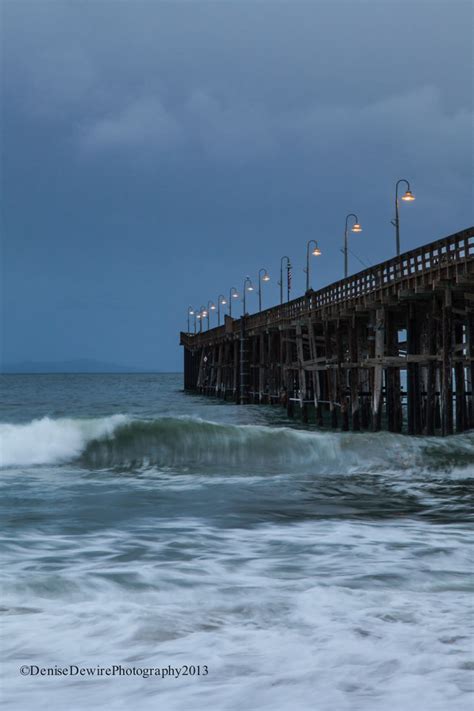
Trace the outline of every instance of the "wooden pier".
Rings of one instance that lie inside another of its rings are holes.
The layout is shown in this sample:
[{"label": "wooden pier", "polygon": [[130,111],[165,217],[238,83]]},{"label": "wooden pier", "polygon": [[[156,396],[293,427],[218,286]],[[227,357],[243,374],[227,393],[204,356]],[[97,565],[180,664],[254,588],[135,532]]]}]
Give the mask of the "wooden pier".
[{"label": "wooden pier", "polygon": [[383,429],[411,434],[446,435],[474,428],[474,227],[462,231],[413,250],[316,291],[309,290],[304,296],[261,312],[236,319],[226,316],[224,325],[196,334],[182,332],[180,341],[184,348],[184,386],[186,390],[233,400],[242,404],[253,403],[285,406],[288,413],[316,426],[358,431]]}]

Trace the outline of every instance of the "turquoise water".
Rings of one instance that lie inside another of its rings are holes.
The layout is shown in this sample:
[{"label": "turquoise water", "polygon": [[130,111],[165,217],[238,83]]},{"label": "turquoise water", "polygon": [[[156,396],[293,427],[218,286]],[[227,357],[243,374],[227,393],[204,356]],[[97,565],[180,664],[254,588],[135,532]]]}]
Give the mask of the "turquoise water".
[{"label": "turquoise water", "polygon": [[[473,673],[472,636],[473,564],[470,545],[474,436],[470,433],[443,440],[392,435],[321,432],[287,421],[282,408],[236,405],[182,393],[182,375],[11,375],[2,377],[1,425],[2,607],[3,702],[6,709],[116,709],[217,710],[442,710],[471,708]],[[21,676],[19,667],[135,668],[136,674]],[[144,669],[194,669],[194,674],[147,675]]]}]

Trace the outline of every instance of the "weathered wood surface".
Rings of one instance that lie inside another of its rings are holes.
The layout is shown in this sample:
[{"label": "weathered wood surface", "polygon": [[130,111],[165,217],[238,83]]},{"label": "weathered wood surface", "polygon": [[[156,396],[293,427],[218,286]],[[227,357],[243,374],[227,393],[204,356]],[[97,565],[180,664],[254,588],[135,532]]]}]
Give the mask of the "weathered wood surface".
[{"label": "weathered wood surface", "polygon": [[184,347],[184,389],[233,399],[238,402],[280,404],[286,406],[289,415],[299,413],[303,420],[346,430],[386,428],[394,432],[406,431],[411,434],[450,434],[474,427],[474,398],[472,390],[474,372],[474,227],[416,249],[317,291],[308,291],[304,296],[287,303],[237,320],[226,316],[224,325],[197,334],[181,333],[181,343]]}]

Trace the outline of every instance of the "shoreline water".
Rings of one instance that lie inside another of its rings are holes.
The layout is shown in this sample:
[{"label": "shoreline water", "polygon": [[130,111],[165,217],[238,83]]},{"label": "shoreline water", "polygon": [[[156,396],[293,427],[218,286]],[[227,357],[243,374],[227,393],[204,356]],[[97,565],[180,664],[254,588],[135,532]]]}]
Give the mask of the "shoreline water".
[{"label": "shoreline water", "polygon": [[[17,378],[3,402],[0,428],[10,428],[10,463],[0,471],[2,534],[3,701],[6,709],[64,707],[77,711],[102,708],[183,711],[204,706],[221,711],[272,709],[378,711],[469,709],[472,687],[472,557],[470,545],[472,518],[473,432],[444,439],[387,434],[318,433],[288,421],[272,408],[241,407],[184,395],[179,389],[179,375],[82,376]],[[18,669],[24,664],[47,667],[56,665],[150,667],[208,665],[206,677],[22,677]]]}]

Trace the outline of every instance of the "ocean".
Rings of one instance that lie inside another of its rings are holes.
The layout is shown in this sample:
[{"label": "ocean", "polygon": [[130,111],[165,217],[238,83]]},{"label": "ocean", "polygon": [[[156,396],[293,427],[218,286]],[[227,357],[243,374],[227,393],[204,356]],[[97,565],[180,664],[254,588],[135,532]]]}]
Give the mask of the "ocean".
[{"label": "ocean", "polygon": [[395,435],[322,431],[288,419],[281,407],[236,405],[183,392],[181,374],[85,375],[4,375],[0,405],[2,553],[2,696],[4,709],[19,711],[34,709],[170,711],[462,711],[473,708],[473,628],[472,479],[474,472],[474,433],[443,439]]}]

